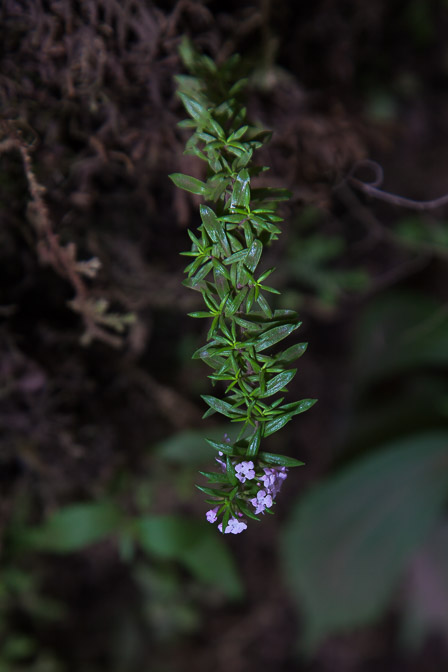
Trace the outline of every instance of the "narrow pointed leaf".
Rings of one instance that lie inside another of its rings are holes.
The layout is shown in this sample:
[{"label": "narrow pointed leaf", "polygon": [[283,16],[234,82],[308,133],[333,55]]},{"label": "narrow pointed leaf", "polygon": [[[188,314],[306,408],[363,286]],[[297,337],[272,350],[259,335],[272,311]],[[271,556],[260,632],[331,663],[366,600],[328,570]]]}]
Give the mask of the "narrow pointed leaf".
[{"label": "narrow pointed leaf", "polygon": [[291,362],[296,360],[302,356],[305,352],[309,343],[296,343],[277,356],[276,359],[277,362]]},{"label": "narrow pointed leaf", "polygon": [[179,173],[174,173],[169,176],[176,186],[180,188],[195,194],[203,196],[206,192],[208,186],[203,182],[191,176]]},{"label": "narrow pointed leaf", "polygon": [[236,409],[230,404],[222,400],[212,396],[206,395],[201,395],[204,400],[210,407],[212,409],[230,418],[232,418],[243,413],[240,409]]},{"label": "narrow pointed leaf", "polygon": [[210,118],[210,114],[203,104],[191,98],[182,92],[178,94],[182,101],[186,110],[190,115],[193,119],[199,122],[204,125],[208,122]]},{"label": "narrow pointed leaf", "polygon": [[285,324],[271,329],[267,331],[260,337],[255,349],[258,353],[266,349],[279,342],[288,336],[302,324],[300,322],[296,324]]},{"label": "narrow pointed leaf", "polygon": [[208,479],[209,479],[210,483],[229,483],[229,479],[226,473],[207,472],[199,471],[199,473]]},{"label": "narrow pointed leaf", "polygon": [[287,415],[282,415],[278,417],[273,420],[266,423],[264,429],[264,436],[266,437],[274,433],[285,426],[289,422],[293,416],[292,414],[285,414]]},{"label": "narrow pointed leaf", "polygon": [[257,455],[260,445],[262,432],[262,428],[261,423],[257,429],[250,441],[248,448],[246,453],[248,457],[253,457]]},{"label": "narrow pointed leaf", "polygon": [[260,398],[265,398],[271,396],[275,394],[284,388],[294,377],[298,369],[293,369],[281,373],[276,376],[269,381],[266,385],[266,389],[264,393],[260,395]]},{"label": "narrow pointed leaf", "polygon": [[232,194],[230,205],[231,210],[237,207],[241,207],[245,209],[249,208],[250,202],[250,177],[247,169],[242,169],[238,175],[235,182]]},{"label": "narrow pointed leaf", "polygon": [[260,260],[263,249],[263,246],[260,240],[256,239],[255,238],[248,252],[244,262],[246,268],[253,273],[256,269]]},{"label": "narrow pointed leaf", "polygon": [[288,404],[282,406],[282,409],[287,411],[293,415],[296,415],[304,412],[310,409],[317,401],[317,399],[306,399],[299,401]]},{"label": "narrow pointed leaf", "polygon": [[210,207],[201,204],[200,209],[200,215],[205,228],[212,242],[219,243],[222,247],[225,255],[229,255],[231,252],[230,246],[225,233],[222,223]]},{"label": "narrow pointed leaf", "polygon": [[266,452],[259,452],[259,458],[265,462],[269,464],[280,466],[290,467],[294,467],[303,466],[305,463],[294,458],[277,454],[270,453]]}]

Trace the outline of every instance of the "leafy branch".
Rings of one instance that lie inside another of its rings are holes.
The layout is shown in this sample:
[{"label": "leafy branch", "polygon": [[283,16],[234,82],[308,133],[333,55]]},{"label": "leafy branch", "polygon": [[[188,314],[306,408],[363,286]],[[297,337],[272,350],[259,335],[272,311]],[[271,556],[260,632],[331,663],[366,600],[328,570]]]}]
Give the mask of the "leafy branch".
[{"label": "leafy branch", "polygon": [[181,56],[191,75],[177,77],[178,94],[190,118],[178,124],[194,132],[186,144],[186,153],[197,156],[209,165],[205,182],[179,172],[170,176],[176,186],[203,197],[207,204],[200,205],[201,224],[197,234],[188,231],[193,249],[182,254],[191,258],[184,284],[202,294],[206,310],[190,313],[191,317],[211,320],[206,343],[192,357],[202,359],[212,370],[211,382],[225,385],[224,398],[207,395],[202,396],[209,408],[204,417],[219,413],[242,426],[234,444],[225,438],[222,442],[207,441],[218,453],[219,472],[201,472],[208,480],[208,487],[196,486],[209,497],[206,501],[214,507],[206,513],[210,523],[222,516],[219,530],[236,534],[247,528],[243,516],[257,520],[260,513],[269,513],[289,467],[303,465],[299,460],[260,451],[262,439],[281,429],[296,415],[306,411],[316,402],[312,398],[285,404],[283,395],[297,372],[290,364],[305,352],[307,343],[297,343],[282,351],[273,348],[300,327],[298,316],[293,310],[272,310],[267,295],[280,293],[266,283],[274,268],[259,272],[263,249],[278,238],[282,218],[276,214],[277,203],[290,197],[286,189],[252,188],[250,179],[269,169],[252,163],[253,153],[270,139],[271,134],[247,123],[245,108],[238,98],[246,80],[235,80],[236,56],[218,68],[211,59],[196,52],[188,41],[181,44]]}]

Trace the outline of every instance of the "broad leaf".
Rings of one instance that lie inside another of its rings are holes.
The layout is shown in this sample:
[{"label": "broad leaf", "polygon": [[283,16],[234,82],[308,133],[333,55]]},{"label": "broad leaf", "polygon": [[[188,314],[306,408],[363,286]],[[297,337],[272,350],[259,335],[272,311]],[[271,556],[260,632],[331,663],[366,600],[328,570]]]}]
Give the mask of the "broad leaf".
[{"label": "broad leaf", "polygon": [[68,505],[60,509],[53,514],[40,526],[27,533],[24,543],[41,551],[60,553],[66,553],[81,550],[93,544],[118,531],[121,519],[121,515],[118,509],[111,503],[104,501]]},{"label": "broad leaf", "polygon": [[284,530],[282,545],[282,554],[286,576],[294,598],[305,619],[305,628],[302,632],[303,644],[312,649],[327,635],[358,627],[380,616],[387,606],[413,554],[424,542],[443,512],[448,493],[448,432],[413,436],[389,444],[376,454],[361,460],[311,490],[298,501]]},{"label": "broad leaf", "polygon": [[141,517],[136,526],[136,535],[144,551],[154,557],[163,560],[175,560],[183,565],[199,580],[221,590],[230,597],[235,599],[242,596],[242,587],[232,558],[224,541],[208,523],[179,516],[161,515]]}]

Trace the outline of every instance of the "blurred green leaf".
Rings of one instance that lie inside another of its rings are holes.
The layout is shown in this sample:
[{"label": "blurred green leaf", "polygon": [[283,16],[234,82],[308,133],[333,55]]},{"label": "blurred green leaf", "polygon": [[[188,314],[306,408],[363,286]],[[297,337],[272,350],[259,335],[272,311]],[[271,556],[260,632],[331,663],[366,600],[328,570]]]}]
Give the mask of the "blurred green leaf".
[{"label": "blurred green leaf", "polygon": [[394,232],[398,236],[411,247],[420,251],[423,243],[431,246],[433,252],[437,253],[437,248],[440,248],[440,252],[446,256],[448,245],[448,230],[446,222],[423,216],[414,215],[402,218],[397,222]]},{"label": "blurred green leaf", "polygon": [[366,103],[366,113],[368,117],[374,121],[382,122],[389,121],[396,119],[398,112],[398,106],[397,101],[392,92],[384,88],[369,91],[369,94]]},{"label": "blurred green leaf", "polygon": [[387,445],[378,453],[354,464],[311,490],[297,503],[283,532],[282,553],[286,576],[294,598],[306,620],[302,644],[311,651],[327,635],[358,627],[380,616],[387,605],[412,555],[424,542],[443,510],[448,493],[448,432],[413,436]]},{"label": "blurred green leaf", "polygon": [[179,559],[188,546],[196,544],[202,535],[202,525],[191,519],[165,515],[158,516],[144,516],[136,521],[137,538],[143,549],[147,552],[160,558],[167,559]]},{"label": "blurred green leaf", "polygon": [[121,516],[119,511],[113,504],[103,501],[90,503],[74,504],[60,509],[49,517],[40,527],[22,532],[24,544],[37,550],[61,553],[71,552],[80,550],[116,532],[119,527]]},{"label": "blurred green leaf", "polygon": [[223,540],[215,528],[206,523],[184,517],[162,515],[142,517],[137,524],[137,537],[144,551],[157,558],[164,560],[172,560],[182,563],[199,581],[219,587],[230,598],[239,598],[242,594],[242,587],[232,558]]},{"label": "blurred green leaf", "polygon": [[12,661],[17,660],[31,656],[36,650],[36,642],[29,637],[16,635],[8,638],[3,645],[1,652],[2,657],[6,658]]}]

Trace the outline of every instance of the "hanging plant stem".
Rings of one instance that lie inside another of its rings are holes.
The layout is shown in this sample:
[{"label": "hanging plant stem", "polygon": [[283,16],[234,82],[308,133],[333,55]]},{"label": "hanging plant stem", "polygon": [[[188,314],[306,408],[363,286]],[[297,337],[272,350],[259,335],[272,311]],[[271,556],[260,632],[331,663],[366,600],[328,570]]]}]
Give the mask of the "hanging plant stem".
[{"label": "hanging plant stem", "polygon": [[203,197],[205,202],[200,207],[201,224],[197,233],[188,231],[193,247],[183,255],[190,257],[185,285],[201,293],[204,301],[204,310],[190,313],[190,317],[209,320],[207,343],[192,356],[201,359],[214,371],[208,378],[225,387],[223,398],[207,395],[202,397],[209,407],[204,418],[218,412],[242,427],[234,443],[225,436],[222,442],[207,441],[217,452],[218,472],[200,472],[208,481],[207,486],[198,485],[212,506],[206,515],[208,522],[221,521],[217,527],[225,533],[238,533],[247,528],[246,518],[258,520],[261,513],[271,513],[274,500],[287,474],[288,468],[304,464],[297,459],[261,451],[262,440],[281,429],[296,415],[308,410],[317,400],[307,399],[285,404],[283,395],[297,371],[290,365],[305,352],[307,343],[297,343],[280,352],[277,345],[301,326],[297,313],[291,310],[272,310],[267,297],[280,292],[265,283],[275,268],[259,272],[263,249],[279,237],[282,218],[276,214],[277,203],[290,197],[286,189],[251,188],[251,179],[267,169],[252,162],[254,152],[270,139],[270,133],[250,125],[246,119],[246,111],[239,99],[246,80],[235,81],[236,56],[219,68],[209,57],[198,54],[187,40],[181,44],[181,56],[191,75],[177,77],[178,93],[189,116],[180,126],[194,131],[186,146],[186,153],[197,156],[208,164],[207,180],[203,182],[191,176],[177,173],[170,176],[176,186]]}]

